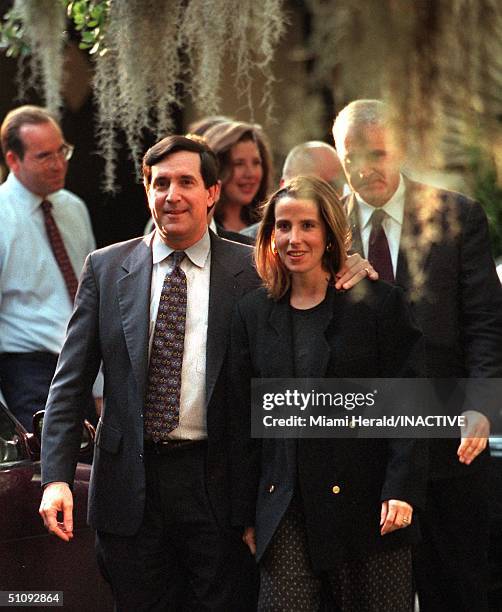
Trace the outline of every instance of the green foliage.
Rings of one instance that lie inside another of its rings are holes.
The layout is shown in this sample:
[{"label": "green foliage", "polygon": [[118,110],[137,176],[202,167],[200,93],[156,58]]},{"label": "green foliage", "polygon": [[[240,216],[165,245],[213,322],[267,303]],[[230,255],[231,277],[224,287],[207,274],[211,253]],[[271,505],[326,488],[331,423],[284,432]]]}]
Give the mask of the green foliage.
[{"label": "green foliage", "polygon": [[[58,0],[66,7],[68,17],[74,24],[77,31],[81,33],[81,41],[78,46],[92,54],[98,53],[102,55],[107,52],[103,43],[105,28],[109,13],[111,0]],[[5,49],[6,57],[13,57],[28,56],[32,51],[26,37],[22,11],[22,3],[18,3],[12,9],[5,13],[0,22],[0,49]]]},{"label": "green foliage", "polygon": [[74,22],[76,30],[81,32],[81,40],[79,48],[89,50],[90,55],[99,52],[99,56],[107,52],[104,43],[104,37],[105,27],[109,13],[111,0],[75,0],[68,3],[67,13],[69,18]]},{"label": "green foliage", "polygon": [[487,215],[489,223],[492,251],[494,258],[498,258],[502,256],[502,187],[498,184],[496,170],[492,162],[482,155],[480,149],[473,149],[472,154],[471,168],[473,179],[473,194],[476,200],[480,202],[484,209]]},{"label": "green foliage", "polygon": [[[219,89],[223,83],[227,89],[231,80],[237,93],[237,107],[241,100],[247,102],[252,117],[252,93],[255,74],[259,74],[263,105],[270,109],[269,99],[274,51],[284,30],[285,16],[282,7],[284,0],[145,0],[14,0],[13,13],[4,17],[4,47],[11,55],[18,54],[18,89],[26,91],[26,85],[41,87],[47,105],[54,109],[61,108],[64,45],[67,38],[67,24],[71,21],[80,36],[80,47],[93,57],[93,89],[97,107],[97,129],[98,149],[105,159],[106,191],[114,191],[116,184],[114,171],[118,148],[117,136],[120,130],[125,133],[131,157],[140,165],[146,131],[161,137],[173,130],[173,107],[180,107],[190,98],[200,111],[209,114],[217,114],[221,100]],[[226,55],[235,63],[233,80],[225,70]],[[28,56],[25,62],[21,52]]]},{"label": "green foliage", "polygon": [[13,8],[3,15],[0,25],[0,49],[5,49],[6,57],[14,57],[27,56],[30,52],[30,48],[26,41],[22,18]]}]

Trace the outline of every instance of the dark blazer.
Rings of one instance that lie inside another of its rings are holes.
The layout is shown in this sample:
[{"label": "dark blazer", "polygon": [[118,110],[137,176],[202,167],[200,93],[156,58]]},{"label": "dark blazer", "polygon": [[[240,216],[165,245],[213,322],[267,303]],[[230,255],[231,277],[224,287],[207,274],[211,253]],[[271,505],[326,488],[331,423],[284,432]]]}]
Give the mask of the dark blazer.
[{"label": "dark blazer", "polygon": [[[82,400],[91,387],[102,359],[104,376],[104,406],[97,430],[95,453],[90,487],[88,517],[91,526],[102,531],[122,535],[133,535],[142,523],[145,498],[145,473],[143,454],[143,409],[148,367],[148,340],[151,276],[152,272],[151,235],[94,251],[87,259],[81,279],[74,310],[49,396],[44,424],[42,452],[42,482],[60,481],[73,482],[81,436],[84,405]],[[216,516],[221,524],[229,524],[229,509],[227,431],[225,408],[226,366],[231,312],[235,303],[244,293],[257,285],[257,277],[251,262],[252,249],[217,237],[211,232],[211,260],[206,369],[206,400],[208,436],[207,479],[208,493]]]},{"label": "dark blazer", "polygon": [[[405,179],[406,186],[404,216],[395,282],[404,289],[415,317],[424,334],[426,353],[426,375],[435,378],[502,378],[502,290],[490,251],[490,243],[486,215],[478,203],[458,193],[437,189]],[[456,455],[459,439],[431,440],[431,468],[433,477],[459,476],[485,467],[490,455],[487,450],[469,466],[460,463]],[[357,203],[353,195],[348,198],[347,207],[353,238],[353,251],[363,253],[359,228]],[[476,408],[482,412],[484,407],[480,405]]]},{"label": "dark blazer", "polygon": [[[231,363],[233,398],[232,422],[233,440],[233,521],[235,525],[257,525],[257,560],[261,558],[291,500],[297,482],[303,501],[311,560],[316,571],[330,569],[340,559],[361,558],[368,552],[415,541],[417,534],[416,524],[382,537],[379,532],[381,501],[394,498],[406,501],[416,508],[423,504],[425,492],[426,446],[422,440],[342,439],[250,440],[250,378],[294,378],[294,357],[289,295],[274,303],[262,288],[247,295],[239,303],[233,319],[231,347]],[[325,322],[324,336],[317,339],[318,378],[412,377],[422,375],[423,349],[420,333],[413,322],[400,290],[385,283],[363,281],[349,292],[328,291],[330,317]],[[333,485],[341,487],[339,493],[333,494]]]},{"label": "dark blazer", "polygon": [[221,225],[216,224],[216,228],[218,236],[222,238],[243,244],[253,246],[255,242],[254,238],[250,236],[242,234],[238,232],[233,231],[224,229]]}]

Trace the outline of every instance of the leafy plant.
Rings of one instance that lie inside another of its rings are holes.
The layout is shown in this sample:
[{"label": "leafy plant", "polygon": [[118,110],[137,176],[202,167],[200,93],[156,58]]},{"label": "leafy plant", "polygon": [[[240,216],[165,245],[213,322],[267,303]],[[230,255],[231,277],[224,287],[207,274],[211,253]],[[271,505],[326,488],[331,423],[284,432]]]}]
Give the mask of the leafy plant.
[{"label": "leafy plant", "polygon": [[74,0],[68,3],[67,12],[68,17],[72,20],[77,31],[81,32],[81,40],[79,47],[88,51],[92,55],[99,52],[100,56],[104,55],[107,50],[104,44],[104,35],[110,9],[110,4],[111,0]]},{"label": "leafy plant", "polygon": [[22,18],[16,10],[12,8],[4,15],[0,24],[0,48],[5,50],[6,56],[15,58],[28,55],[31,50],[26,40],[24,27]]}]

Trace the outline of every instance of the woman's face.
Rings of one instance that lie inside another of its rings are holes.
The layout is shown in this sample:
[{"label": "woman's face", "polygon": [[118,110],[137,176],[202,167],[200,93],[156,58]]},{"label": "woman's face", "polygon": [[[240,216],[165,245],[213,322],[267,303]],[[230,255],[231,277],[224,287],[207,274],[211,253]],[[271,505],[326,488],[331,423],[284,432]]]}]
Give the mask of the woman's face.
[{"label": "woman's face", "polygon": [[246,206],[252,203],[257,194],[262,180],[263,174],[262,162],[257,144],[252,140],[247,140],[234,144],[230,151],[231,176],[223,185],[223,191],[225,198],[228,202],[242,206]]},{"label": "woman's face", "polygon": [[297,199],[287,196],[277,201],[275,208],[275,244],[281,260],[290,273],[296,274],[324,273],[322,260],[326,249],[327,239],[326,227],[316,203],[309,199]]}]

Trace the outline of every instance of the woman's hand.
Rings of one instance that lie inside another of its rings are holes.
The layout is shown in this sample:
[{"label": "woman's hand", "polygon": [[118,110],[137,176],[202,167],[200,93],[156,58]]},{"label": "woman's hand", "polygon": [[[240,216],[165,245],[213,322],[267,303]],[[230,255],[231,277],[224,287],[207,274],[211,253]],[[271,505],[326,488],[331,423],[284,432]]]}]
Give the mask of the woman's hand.
[{"label": "woman's hand", "polygon": [[403,501],[392,499],[382,502],[380,526],[381,526],[381,535],[384,535],[398,529],[404,528],[411,525],[412,519],[413,509],[411,505]]},{"label": "woman's hand", "polygon": [[256,555],[256,548],[255,527],[247,527],[244,531],[242,538],[243,542],[247,545],[252,555]]}]

